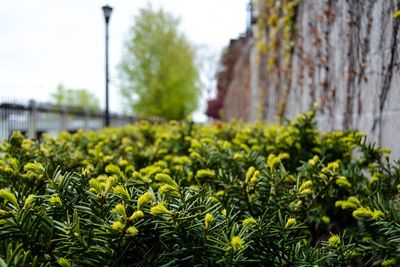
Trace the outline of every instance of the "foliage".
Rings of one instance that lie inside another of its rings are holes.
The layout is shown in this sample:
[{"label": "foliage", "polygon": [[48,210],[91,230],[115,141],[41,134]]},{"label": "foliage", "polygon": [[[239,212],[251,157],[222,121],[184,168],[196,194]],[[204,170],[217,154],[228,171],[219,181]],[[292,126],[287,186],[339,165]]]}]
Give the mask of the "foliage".
[{"label": "foliage", "polygon": [[189,121],[154,125],[144,122],[122,128],[109,128],[95,132],[64,133],[56,138],[46,137],[42,143],[26,139],[17,132],[1,145],[0,176],[0,264],[11,266],[271,266],[357,266],[396,265],[400,260],[400,164],[389,161],[386,150],[367,143],[364,135],[359,132],[341,132],[321,133],[316,130],[313,110],[282,126],[273,126],[260,123],[246,125],[238,122],[208,126],[196,125]]},{"label": "foliage", "polygon": [[400,10],[396,11],[392,16],[392,18],[396,18],[400,16]]},{"label": "foliage", "polygon": [[153,10],[150,6],[145,9],[141,9],[135,24],[131,29],[130,37],[126,43],[126,50],[120,66],[122,85],[122,94],[133,112],[143,115],[162,117],[168,119],[182,119],[196,109],[199,96],[198,79],[198,71],[195,61],[195,51],[186,38],[178,29],[179,21],[171,15],[162,10]]},{"label": "foliage", "polygon": [[64,85],[60,84],[57,87],[56,91],[51,94],[51,103],[60,106],[78,107],[82,108],[86,108],[90,111],[96,111],[100,110],[100,106],[98,98],[94,94],[90,92],[85,89],[74,89],[66,88]]}]

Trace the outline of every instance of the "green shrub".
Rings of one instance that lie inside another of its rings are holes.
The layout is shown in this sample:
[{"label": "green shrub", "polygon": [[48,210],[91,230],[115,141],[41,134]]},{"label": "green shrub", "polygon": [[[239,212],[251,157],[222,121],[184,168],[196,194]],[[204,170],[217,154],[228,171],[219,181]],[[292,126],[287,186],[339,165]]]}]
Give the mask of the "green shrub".
[{"label": "green shrub", "polygon": [[267,125],[263,123],[248,125],[237,122],[209,126],[197,125],[189,121],[154,125],[144,122],[122,128],[110,128],[94,132],[63,133],[56,138],[46,136],[41,143],[26,139],[18,131],[0,146],[0,266],[294,266],[397,265],[400,261],[400,169],[398,163],[390,161],[385,150],[367,143],[364,135],[359,132],[342,132],[320,133],[315,128],[313,110],[282,126]]}]

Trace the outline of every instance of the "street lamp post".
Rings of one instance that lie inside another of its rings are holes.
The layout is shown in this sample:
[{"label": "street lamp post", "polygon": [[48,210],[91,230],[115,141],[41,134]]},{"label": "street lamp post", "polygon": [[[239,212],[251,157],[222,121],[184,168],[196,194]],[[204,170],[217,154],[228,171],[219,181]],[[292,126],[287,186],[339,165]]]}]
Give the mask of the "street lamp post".
[{"label": "street lamp post", "polygon": [[108,32],[108,28],[109,22],[113,8],[107,5],[102,7],[104,14],[106,26],[105,39],[105,70],[106,82],[105,109],[105,122],[104,124],[107,128],[110,124],[109,100],[109,84],[108,55],[108,38],[109,40]]},{"label": "street lamp post", "polygon": [[247,34],[250,36],[252,36],[252,29],[253,25],[257,23],[258,15],[258,11],[257,7],[256,9],[252,0],[250,0],[248,4],[247,11],[248,9],[248,17]]}]

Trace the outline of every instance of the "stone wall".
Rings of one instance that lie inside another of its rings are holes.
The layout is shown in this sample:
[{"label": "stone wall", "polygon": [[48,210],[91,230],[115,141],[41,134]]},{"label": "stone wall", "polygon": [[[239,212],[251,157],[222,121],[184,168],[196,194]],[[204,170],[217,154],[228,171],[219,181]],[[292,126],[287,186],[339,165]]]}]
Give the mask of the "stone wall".
[{"label": "stone wall", "polygon": [[222,112],[224,120],[227,121],[237,120],[250,121],[251,115],[251,109],[253,105],[251,97],[251,77],[250,60],[251,50],[253,46],[251,38],[245,38],[240,41],[241,48],[241,52],[235,64],[233,71],[233,78],[228,87],[224,100],[223,108]]},{"label": "stone wall", "polygon": [[[323,130],[330,131],[336,129],[358,129],[366,133],[379,145],[391,148],[396,156],[400,156],[399,136],[400,128],[400,18],[392,18],[391,14],[400,8],[400,1],[382,0],[348,1],[343,0],[327,1],[306,0],[300,2],[297,13],[296,27],[297,33],[292,62],[291,83],[286,102],[285,116],[291,118],[306,110],[315,102],[319,104],[320,110],[318,117],[319,127]],[[274,110],[268,110],[272,115]]]},{"label": "stone wall", "polygon": [[252,75],[251,65],[254,65],[254,54],[255,50],[251,36],[242,36],[237,39],[232,39],[229,45],[222,54],[220,62],[219,70],[217,74],[217,93],[216,98],[208,101],[208,105],[206,113],[209,117],[226,121],[238,120],[247,121],[251,121],[254,115],[254,97],[251,90],[252,85],[256,79],[256,76]]},{"label": "stone wall", "polygon": [[368,134],[370,140],[381,146],[388,147],[393,150],[392,156],[400,157],[400,86],[400,18],[392,18],[392,14],[400,9],[400,0],[257,0],[258,20],[253,26],[253,38],[248,37],[245,42],[241,42],[241,53],[235,51],[237,58],[224,98],[222,110],[224,120],[228,121],[235,118],[250,122],[259,119],[277,123],[283,117],[293,119],[300,113],[306,111],[316,102],[320,107],[317,117],[318,127],[322,130],[327,131],[349,129],[358,129]]}]

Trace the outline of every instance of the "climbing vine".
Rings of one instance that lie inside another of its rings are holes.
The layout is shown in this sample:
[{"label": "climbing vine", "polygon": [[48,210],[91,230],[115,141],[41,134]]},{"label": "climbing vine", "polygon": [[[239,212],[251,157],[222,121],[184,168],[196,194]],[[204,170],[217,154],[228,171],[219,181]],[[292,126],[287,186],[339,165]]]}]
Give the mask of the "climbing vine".
[{"label": "climbing vine", "polygon": [[[268,98],[268,94],[274,93],[277,97],[273,100],[277,100],[277,106],[275,106],[278,115],[282,116],[284,112],[286,104],[286,100],[290,86],[291,61],[295,40],[295,31],[297,8],[301,0],[259,0],[254,3],[259,13],[255,33],[255,40],[258,53],[258,62],[261,77],[271,77],[270,80],[264,79],[266,90],[262,85],[260,89],[262,97],[260,101],[263,101],[261,106],[265,109],[260,109],[260,113],[264,113],[266,109],[274,107],[268,107],[268,103],[264,102]],[[262,75],[262,72],[266,72],[270,75]]]}]

